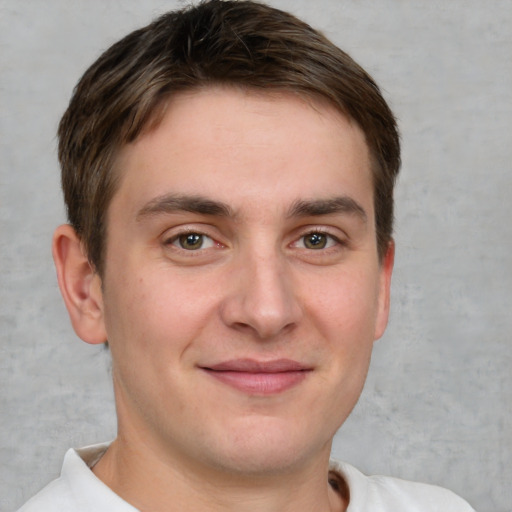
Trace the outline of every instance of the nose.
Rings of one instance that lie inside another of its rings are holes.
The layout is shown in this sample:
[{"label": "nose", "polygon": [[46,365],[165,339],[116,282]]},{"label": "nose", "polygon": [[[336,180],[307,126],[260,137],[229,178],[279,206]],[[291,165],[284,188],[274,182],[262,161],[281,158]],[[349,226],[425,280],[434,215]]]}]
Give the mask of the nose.
[{"label": "nose", "polygon": [[229,277],[230,283],[228,292],[221,309],[221,316],[226,325],[242,332],[250,333],[263,340],[268,340],[274,338],[283,333],[293,330],[302,316],[302,310],[286,262],[277,254],[272,253],[264,255],[252,255],[245,258],[240,263],[235,271]]}]

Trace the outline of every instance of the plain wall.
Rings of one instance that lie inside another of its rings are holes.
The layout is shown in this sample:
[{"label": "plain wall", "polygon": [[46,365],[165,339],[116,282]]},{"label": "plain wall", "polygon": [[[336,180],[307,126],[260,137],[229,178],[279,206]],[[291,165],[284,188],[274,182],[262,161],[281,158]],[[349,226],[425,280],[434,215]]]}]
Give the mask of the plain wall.
[{"label": "plain wall", "polygon": [[[290,10],[323,31],[373,74],[400,120],[403,144],[403,168],[397,191],[396,256],[391,323],[384,338],[377,343],[366,388],[355,411],[334,440],[334,455],[369,473],[381,473],[443,485],[462,495],[481,512],[512,512],[512,223],[512,1],[499,0],[408,1],[404,0],[273,0],[272,5]],[[182,3],[159,0],[51,0],[0,0],[0,232],[1,236],[0,329],[0,510],[13,510],[58,474],[66,448],[107,440],[115,436],[115,416],[107,350],[81,342],[72,331],[58,291],[49,249],[53,228],[65,220],[56,155],[56,126],[80,74],[107,47],[130,30],[150,21],[157,14]]]}]

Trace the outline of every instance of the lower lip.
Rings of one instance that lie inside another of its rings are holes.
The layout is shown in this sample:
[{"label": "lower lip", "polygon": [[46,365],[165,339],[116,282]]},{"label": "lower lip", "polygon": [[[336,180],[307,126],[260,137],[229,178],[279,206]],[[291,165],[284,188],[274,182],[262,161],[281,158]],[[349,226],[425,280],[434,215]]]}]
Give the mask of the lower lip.
[{"label": "lower lip", "polygon": [[205,371],[214,378],[240,391],[251,394],[268,395],[280,393],[289,389],[297,385],[305,379],[308,371],[294,371],[270,373],[259,373],[232,371],[217,371],[206,369]]}]

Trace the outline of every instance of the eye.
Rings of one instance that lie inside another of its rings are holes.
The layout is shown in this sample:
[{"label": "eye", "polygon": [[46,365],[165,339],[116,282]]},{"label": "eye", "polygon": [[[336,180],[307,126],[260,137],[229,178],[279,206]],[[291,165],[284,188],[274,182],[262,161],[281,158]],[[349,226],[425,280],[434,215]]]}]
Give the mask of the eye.
[{"label": "eye", "polygon": [[335,237],[326,233],[320,232],[312,232],[302,236],[297,242],[296,246],[300,248],[304,248],[314,250],[320,250],[330,248],[340,243]]},{"label": "eye", "polygon": [[172,240],[170,241],[172,245],[188,251],[195,251],[201,249],[206,249],[214,246],[214,241],[209,237],[203,234],[194,232],[187,232],[189,233],[184,233],[177,236]]}]

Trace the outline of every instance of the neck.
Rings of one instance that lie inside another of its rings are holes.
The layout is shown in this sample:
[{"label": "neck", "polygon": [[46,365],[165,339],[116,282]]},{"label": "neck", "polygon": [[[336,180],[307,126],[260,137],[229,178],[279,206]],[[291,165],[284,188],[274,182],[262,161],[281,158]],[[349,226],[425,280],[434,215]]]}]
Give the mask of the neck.
[{"label": "neck", "polygon": [[328,483],[328,460],[319,460],[311,464],[285,472],[269,475],[229,474],[214,468],[188,464],[176,457],[168,457],[160,450],[145,443],[139,443],[120,435],[93,469],[95,475],[126,501],[143,512],[177,511],[184,512],[309,512],[313,510],[329,512],[346,510],[347,500]]}]

